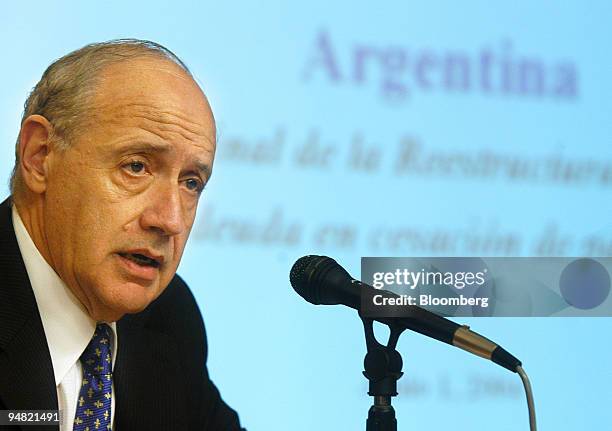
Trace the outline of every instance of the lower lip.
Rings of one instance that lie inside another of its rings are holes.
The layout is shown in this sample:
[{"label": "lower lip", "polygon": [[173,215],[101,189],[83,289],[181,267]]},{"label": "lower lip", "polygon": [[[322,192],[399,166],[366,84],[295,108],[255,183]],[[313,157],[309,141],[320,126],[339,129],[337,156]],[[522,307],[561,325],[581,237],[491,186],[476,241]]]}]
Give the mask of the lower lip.
[{"label": "lower lip", "polygon": [[119,259],[123,267],[127,269],[130,274],[140,279],[147,281],[152,281],[156,278],[158,274],[159,268],[150,266],[142,266],[129,259],[122,256],[118,254]]}]

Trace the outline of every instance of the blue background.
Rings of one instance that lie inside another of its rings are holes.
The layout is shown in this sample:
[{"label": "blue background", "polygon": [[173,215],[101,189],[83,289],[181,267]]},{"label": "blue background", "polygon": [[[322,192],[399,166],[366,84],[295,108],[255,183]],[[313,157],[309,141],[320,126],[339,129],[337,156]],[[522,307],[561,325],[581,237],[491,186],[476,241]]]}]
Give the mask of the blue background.
[{"label": "blue background", "polygon": [[[526,2],[293,2],[105,2],[6,3],[2,14],[3,66],[0,71],[0,168],[2,184],[8,184],[23,101],[50,62],[87,43],[123,37],[147,38],[168,46],[188,64],[209,97],[218,122],[219,148],[213,178],[207,189],[179,272],[189,282],[201,307],[209,331],[209,370],[227,402],[239,411],[243,425],[252,430],[363,430],[370,401],[361,371],[365,351],[361,323],[354,311],[337,307],[313,307],[296,295],[288,283],[288,271],[297,257],[311,253],[331,255],[358,277],[361,256],[491,255],[612,255],[611,170],[612,59],[609,55],[611,8],[605,1]],[[486,318],[461,320],[521,358],[534,386],[540,430],[610,429],[612,375],[611,320],[607,318]],[[405,333],[399,345],[405,364],[395,404],[400,429],[491,429],[505,430],[528,429],[526,406],[519,377],[481,359],[413,333]],[[435,85],[429,90],[416,85],[413,60],[424,50],[442,58],[455,52],[469,59],[474,75],[483,49],[516,65],[523,59],[533,59],[543,65],[547,79],[553,79],[558,64],[569,64],[576,72],[574,97],[523,95],[499,90],[484,91],[472,76],[470,90],[445,89],[439,68],[432,75]],[[543,160],[552,155],[587,166],[586,172],[608,172],[605,182],[587,175],[577,181],[516,179],[499,172],[487,178],[461,173],[394,172],[399,143],[404,137],[419,143],[424,153],[472,155],[484,150],[519,160]],[[441,232],[489,239],[509,234],[519,244],[510,251],[462,240],[453,248],[436,247],[427,242],[371,243],[384,230],[387,238],[397,238],[397,230],[429,237]],[[372,172],[355,171],[347,163],[355,134],[380,154],[380,166]],[[296,161],[296,153],[316,154],[312,136],[335,149],[327,166],[306,166]],[[316,59],[322,54],[316,42],[326,36],[341,76],[337,80]],[[407,53],[407,69],[396,73],[386,69],[377,55],[395,50]],[[354,54],[357,46],[377,53],[365,67],[362,81],[354,79]],[[384,79],[399,80],[409,91],[403,96],[385,94]],[[586,246],[592,240],[599,241],[596,248]]]}]

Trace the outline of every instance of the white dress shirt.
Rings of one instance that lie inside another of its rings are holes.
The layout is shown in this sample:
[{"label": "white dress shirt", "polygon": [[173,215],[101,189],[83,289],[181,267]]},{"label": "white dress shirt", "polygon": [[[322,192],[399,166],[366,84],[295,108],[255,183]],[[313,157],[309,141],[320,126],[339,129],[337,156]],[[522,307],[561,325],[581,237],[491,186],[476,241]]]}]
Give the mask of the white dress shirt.
[{"label": "white dress shirt", "polygon": [[[60,426],[60,431],[72,431],[82,379],[82,366],[79,359],[92,338],[97,322],[90,317],[83,306],[43,257],[36,247],[22,221],[14,204],[12,210],[14,229],[18,244],[37,303],[52,361],[59,405],[62,415]],[[117,336],[116,325],[113,321],[110,325],[113,334],[111,342],[112,356],[112,364],[114,368],[117,349]],[[115,392],[113,384],[111,403],[111,422],[114,426],[115,400]]]}]

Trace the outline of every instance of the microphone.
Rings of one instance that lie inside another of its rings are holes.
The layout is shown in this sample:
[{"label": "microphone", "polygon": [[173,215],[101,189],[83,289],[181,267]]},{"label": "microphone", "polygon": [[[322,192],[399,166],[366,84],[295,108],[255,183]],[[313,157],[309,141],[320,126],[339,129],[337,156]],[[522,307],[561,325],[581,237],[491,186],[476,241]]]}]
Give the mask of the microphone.
[{"label": "microphone", "polygon": [[[294,264],[290,272],[290,282],[295,291],[307,301],[316,305],[344,305],[360,311],[362,297],[369,301],[376,295],[380,295],[390,298],[401,298],[397,295],[388,291],[377,289],[351,277],[349,273],[333,259],[325,256],[308,255],[300,258]],[[460,348],[474,354],[490,360],[513,372],[518,372],[521,366],[521,362],[501,347],[490,340],[469,329],[467,325],[460,325],[435,313],[414,305],[404,305],[402,317],[382,317],[373,319],[382,323],[411,330]]]}]

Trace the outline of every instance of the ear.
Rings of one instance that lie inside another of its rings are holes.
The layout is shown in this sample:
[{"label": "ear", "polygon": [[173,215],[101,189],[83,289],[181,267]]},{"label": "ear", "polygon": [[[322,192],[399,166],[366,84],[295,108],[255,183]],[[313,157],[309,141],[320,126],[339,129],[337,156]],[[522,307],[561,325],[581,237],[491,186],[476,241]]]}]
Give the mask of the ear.
[{"label": "ear", "polygon": [[47,185],[47,159],[51,149],[50,139],[53,131],[53,127],[49,121],[44,117],[40,115],[31,115],[25,119],[22,124],[19,139],[19,150],[20,164],[19,168],[24,182],[31,191],[39,194],[45,192]]}]

